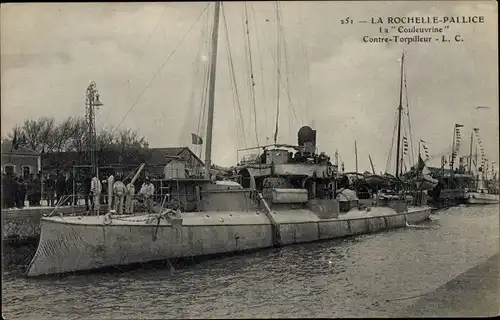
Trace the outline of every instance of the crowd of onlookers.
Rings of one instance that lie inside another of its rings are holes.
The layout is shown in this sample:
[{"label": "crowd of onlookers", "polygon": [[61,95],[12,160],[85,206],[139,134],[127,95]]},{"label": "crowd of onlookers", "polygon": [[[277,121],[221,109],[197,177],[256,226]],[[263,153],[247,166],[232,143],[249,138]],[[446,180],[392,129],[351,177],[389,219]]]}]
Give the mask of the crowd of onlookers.
[{"label": "crowd of onlookers", "polygon": [[80,204],[79,200],[84,199],[86,210],[99,210],[101,204],[120,213],[124,212],[132,214],[137,192],[145,206],[147,211],[152,211],[153,199],[156,190],[148,178],[143,179],[139,178],[132,183],[130,178],[123,179],[122,174],[118,173],[114,174],[112,172],[105,174],[99,179],[88,172],[77,174],[75,178],[71,172],[57,172],[43,176],[39,173],[35,175],[31,174],[25,178],[12,174],[2,173],[1,190],[2,208],[24,208],[26,203],[30,206],[40,206],[42,197],[47,202],[47,206],[72,206]]},{"label": "crowd of onlookers", "polygon": [[31,205],[40,205],[41,197],[41,178],[40,174],[35,175],[31,174],[27,177],[21,177],[11,174],[2,173],[1,184],[1,190],[2,208],[23,208],[26,200]]}]

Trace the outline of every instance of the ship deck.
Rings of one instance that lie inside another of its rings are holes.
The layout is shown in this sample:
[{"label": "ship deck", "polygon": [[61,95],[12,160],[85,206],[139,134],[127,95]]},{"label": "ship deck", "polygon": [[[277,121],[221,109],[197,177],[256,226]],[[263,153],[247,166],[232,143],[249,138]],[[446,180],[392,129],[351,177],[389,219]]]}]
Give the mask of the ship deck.
[{"label": "ship deck", "polygon": [[[202,225],[206,226],[215,225],[240,225],[271,224],[265,213],[256,211],[211,211],[209,212],[185,212],[177,219],[182,220],[182,225],[187,226]],[[138,226],[165,225],[172,226],[171,219],[161,219],[158,223],[157,214],[139,213],[132,215],[111,215],[111,223],[105,224],[105,215],[93,216],[88,215],[80,216],[55,216],[42,218],[42,221],[57,223],[81,225],[116,226]],[[378,217],[389,217],[403,214],[405,213],[398,213],[394,210],[388,207],[371,207],[369,211],[355,209],[340,215],[336,218],[320,219],[313,211],[306,209],[282,210],[273,211],[273,216],[277,223],[306,223],[324,221],[333,221],[354,220]],[[432,208],[427,207],[409,207],[406,214],[417,212]]]}]

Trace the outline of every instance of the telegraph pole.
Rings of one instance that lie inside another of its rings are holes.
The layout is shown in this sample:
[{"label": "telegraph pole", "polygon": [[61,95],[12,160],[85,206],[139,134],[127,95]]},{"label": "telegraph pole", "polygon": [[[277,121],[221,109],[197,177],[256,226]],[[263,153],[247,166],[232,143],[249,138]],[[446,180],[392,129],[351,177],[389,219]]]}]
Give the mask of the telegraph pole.
[{"label": "telegraph pole", "polygon": [[95,116],[95,108],[103,105],[99,99],[99,95],[96,84],[93,80],[87,88],[86,93],[86,117],[88,128],[88,156],[91,167],[92,175],[97,175],[97,165],[96,152],[97,146],[96,139]]}]

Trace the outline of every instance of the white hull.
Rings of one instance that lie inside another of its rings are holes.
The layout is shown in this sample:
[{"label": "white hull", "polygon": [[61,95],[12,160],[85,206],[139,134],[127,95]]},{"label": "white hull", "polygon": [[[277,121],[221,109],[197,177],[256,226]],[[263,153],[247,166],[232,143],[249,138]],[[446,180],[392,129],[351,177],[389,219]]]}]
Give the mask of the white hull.
[{"label": "white hull", "polygon": [[[42,218],[40,243],[28,270],[28,276],[33,276],[93,269],[110,266],[213,254],[234,252],[243,250],[273,247],[272,226],[264,213],[248,212],[239,212],[210,212],[182,213],[182,225],[173,225],[163,218],[157,226],[157,220],[151,223],[141,222],[148,216],[137,216],[112,220],[111,224],[103,225],[104,216],[64,217]],[[401,227],[428,219],[432,208],[427,207],[409,208],[408,213],[397,213],[392,209],[385,207],[373,207],[369,212],[355,210],[336,219],[319,219],[317,215],[308,210],[297,210],[277,211],[273,217],[279,225],[282,245],[311,242]]]},{"label": "white hull", "polygon": [[469,192],[465,194],[466,203],[471,204],[492,204],[499,203],[499,195],[493,194],[484,193],[476,192]]}]

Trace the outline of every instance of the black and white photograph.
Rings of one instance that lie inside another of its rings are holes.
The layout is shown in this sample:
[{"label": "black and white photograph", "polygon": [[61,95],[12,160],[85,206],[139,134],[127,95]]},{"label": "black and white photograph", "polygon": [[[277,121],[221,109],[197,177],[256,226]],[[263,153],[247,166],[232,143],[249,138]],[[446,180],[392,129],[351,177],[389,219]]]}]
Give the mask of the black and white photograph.
[{"label": "black and white photograph", "polygon": [[213,1],[119,2],[3,2],[0,7],[1,125],[2,312],[3,319],[185,319],[494,317],[500,315],[500,268],[498,2],[487,1]]}]

